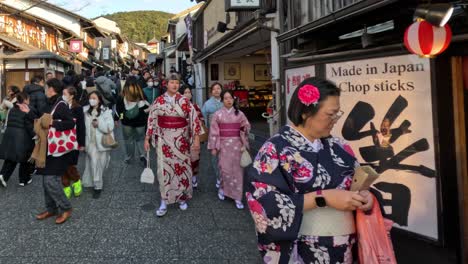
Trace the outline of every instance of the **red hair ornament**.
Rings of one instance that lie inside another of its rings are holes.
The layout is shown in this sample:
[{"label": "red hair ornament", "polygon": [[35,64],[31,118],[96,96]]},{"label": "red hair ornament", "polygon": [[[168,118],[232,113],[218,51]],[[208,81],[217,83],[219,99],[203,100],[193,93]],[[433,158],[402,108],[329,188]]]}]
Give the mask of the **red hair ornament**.
[{"label": "red hair ornament", "polygon": [[299,89],[298,96],[299,100],[305,105],[308,106],[312,104],[315,106],[317,105],[320,98],[320,93],[317,87],[313,85],[307,84],[306,84]]}]

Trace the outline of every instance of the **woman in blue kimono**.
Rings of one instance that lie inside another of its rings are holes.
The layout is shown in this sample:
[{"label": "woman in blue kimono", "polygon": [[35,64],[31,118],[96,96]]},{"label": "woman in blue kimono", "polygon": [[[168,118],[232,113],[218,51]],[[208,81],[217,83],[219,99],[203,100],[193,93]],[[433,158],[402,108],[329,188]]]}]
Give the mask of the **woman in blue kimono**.
[{"label": "woman in blue kimono", "polygon": [[288,111],[288,116],[292,124],[281,129],[279,133],[267,141],[258,152],[253,164],[248,170],[249,189],[246,195],[249,208],[255,223],[258,236],[259,249],[265,263],[333,263],[353,263],[352,248],[356,238],[353,211],[357,209],[366,210],[372,209],[372,197],[367,190],[359,193],[349,191],[355,168],[358,164],[350,147],[341,139],[330,135],[332,129],[337,120],[343,115],[339,102],[340,90],[331,82],[314,77],[304,80],[293,94]]},{"label": "woman in blue kimono", "polygon": [[[219,110],[223,107],[223,103],[221,101],[222,85],[216,82],[212,84],[210,88],[211,96],[204,104],[201,110],[208,130],[210,129],[210,122],[213,114]],[[218,165],[218,160],[217,156],[211,155],[211,164],[216,176],[217,181],[216,186],[218,189],[220,186],[220,177]]]}]

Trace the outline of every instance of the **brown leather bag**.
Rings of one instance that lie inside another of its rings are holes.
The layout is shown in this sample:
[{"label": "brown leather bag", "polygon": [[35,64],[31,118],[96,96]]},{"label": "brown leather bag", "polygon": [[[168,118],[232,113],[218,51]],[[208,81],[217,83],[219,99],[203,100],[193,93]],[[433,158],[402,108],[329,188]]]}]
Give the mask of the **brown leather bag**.
[{"label": "brown leather bag", "polygon": [[200,143],[202,143],[208,141],[209,131],[204,122],[202,120],[201,125],[202,129],[204,132],[204,133],[199,135],[199,139]]},{"label": "brown leather bag", "polygon": [[108,133],[104,133],[102,137],[102,145],[107,148],[113,148],[111,149],[117,148],[119,144],[117,143],[119,142],[115,141],[114,137],[110,131]]}]

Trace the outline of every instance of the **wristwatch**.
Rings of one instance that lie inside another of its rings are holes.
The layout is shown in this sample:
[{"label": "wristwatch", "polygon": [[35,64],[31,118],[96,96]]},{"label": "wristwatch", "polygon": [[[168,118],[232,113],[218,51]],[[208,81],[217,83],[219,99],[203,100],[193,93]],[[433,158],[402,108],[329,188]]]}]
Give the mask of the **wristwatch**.
[{"label": "wristwatch", "polygon": [[317,207],[322,208],[327,206],[326,201],[322,194],[322,190],[318,190],[317,189],[316,194],[315,200]]}]

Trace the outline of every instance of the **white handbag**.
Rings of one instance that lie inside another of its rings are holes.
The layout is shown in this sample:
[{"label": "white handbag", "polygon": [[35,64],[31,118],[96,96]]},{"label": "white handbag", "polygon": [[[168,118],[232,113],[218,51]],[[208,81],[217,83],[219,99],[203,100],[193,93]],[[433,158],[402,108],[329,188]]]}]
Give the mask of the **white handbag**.
[{"label": "white handbag", "polygon": [[150,166],[150,159],[149,150],[147,153],[147,166],[143,171],[140,179],[141,183],[145,183],[152,184],[154,183],[155,177],[153,172]]},{"label": "white handbag", "polygon": [[242,152],[240,163],[241,167],[245,168],[245,167],[249,166],[252,162],[252,159],[248,150],[247,149],[243,151]]}]

